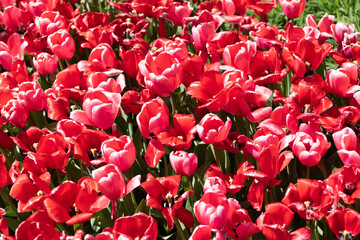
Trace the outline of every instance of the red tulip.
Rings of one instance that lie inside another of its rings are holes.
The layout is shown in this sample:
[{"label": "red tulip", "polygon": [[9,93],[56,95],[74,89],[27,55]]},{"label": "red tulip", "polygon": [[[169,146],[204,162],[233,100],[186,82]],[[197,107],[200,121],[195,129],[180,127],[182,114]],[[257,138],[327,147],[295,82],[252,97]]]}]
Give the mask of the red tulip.
[{"label": "red tulip", "polygon": [[158,233],[157,223],[154,218],[142,212],[140,212],[130,216],[125,216],[117,219],[114,224],[113,229],[113,234],[115,238],[143,239],[152,240],[156,240]]},{"label": "red tulip", "polygon": [[66,29],[67,27],[67,22],[66,17],[62,15],[59,12],[47,11],[43,13],[42,13],[40,17],[36,17],[34,21],[36,31],[42,35],[49,35],[61,29]]},{"label": "red tulip", "polygon": [[38,111],[43,110],[46,104],[46,95],[43,89],[35,82],[23,82],[19,87],[18,92],[18,96],[19,100],[24,107],[29,111]]},{"label": "red tulip", "polygon": [[129,136],[124,135],[119,138],[114,138],[104,141],[101,146],[101,150],[104,156],[105,161],[108,163],[116,165],[121,171],[126,171],[131,167],[135,160],[136,156],[136,150],[134,145],[133,142]]},{"label": "red tulip", "polygon": [[169,157],[170,161],[171,164],[176,173],[181,175],[184,176],[189,176],[193,175],[197,168],[198,159],[197,159],[196,155],[192,153],[188,153],[184,151],[177,151],[175,152],[171,152]]},{"label": "red tulip", "polygon": [[289,19],[293,19],[297,18],[301,16],[305,8],[306,2],[306,0],[279,0],[280,4],[285,14]]},{"label": "red tulip", "polygon": [[29,117],[29,113],[18,100],[12,99],[1,109],[1,115],[8,121],[12,124],[16,126],[24,127]]},{"label": "red tulip", "polygon": [[321,181],[317,180],[303,179],[297,179],[298,186],[291,183],[288,188],[282,201],[286,205],[297,212],[299,216],[307,220],[307,221],[315,219],[321,220],[327,213],[330,208],[337,205],[337,200],[331,187],[325,183]]},{"label": "red tulip", "polygon": [[333,134],[333,138],[335,145],[338,150],[338,154],[342,162],[347,165],[350,164],[355,164],[360,166],[360,156],[358,151],[358,138],[355,133],[351,128],[347,127],[346,127],[341,130],[334,133]]},{"label": "red tulip", "polygon": [[184,192],[176,201],[174,196],[177,196],[179,185],[181,180],[181,176],[177,175],[165,177],[161,177],[155,178],[150,174],[147,175],[147,180],[140,185],[143,187],[147,193],[147,206],[155,208],[161,210],[164,217],[168,223],[168,228],[172,230],[174,223],[174,217],[176,216],[187,228],[191,228],[194,224],[194,220],[192,214],[186,209],[182,206],[183,202],[194,192],[192,190]]},{"label": "red tulip", "polygon": [[169,7],[168,11],[163,14],[163,18],[164,16],[165,18],[173,23],[177,26],[182,26],[184,18],[190,17],[191,13],[193,9],[188,1],[184,1],[182,4],[178,2],[169,2],[168,7]]},{"label": "red tulip", "polygon": [[320,162],[321,158],[326,152],[330,148],[331,144],[327,140],[326,136],[321,132],[319,127],[315,124],[305,125],[307,124],[301,124],[298,131],[295,135],[295,139],[290,143],[290,145],[293,151],[294,155],[298,157],[302,164],[306,165],[311,167],[316,165]]},{"label": "red tulip", "polygon": [[139,64],[139,69],[142,75],[144,75],[145,86],[152,92],[156,95],[164,97],[167,97],[179,87],[182,81],[183,76],[182,69],[181,65],[178,60],[165,51],[156,56],[155,57],[149,54]]},{"label": "red tulip", "polygon": [[336,169],[325,181],[328,185],[337,190],[339,197],[347,204],[354,204],[356,199],[360,199],[360,171],[359,167],[353,164],[349,164],[344,166],[340,169]]},{"label": "red tulip", "polygon": [[171,147],[178,150],[183,150],[189,148],[191,145],[196,132],[195,125],[195,118],[191,113],[190,115],[174,114],[173,119],[174,128],[170,125],[156,137],[161,141],[162,145],[163,144]]},{"label": "red tulip", "polygon": [[[190,240],[200,240],[204,239],[215,240],[225,240],[225,238],[222,232],[221,232],[217,229],[210,228],[212,227],[208,225],[200,225],[196,227],[193,232],[189,239]],[[212,237],[213,235],[213,239]]]},{"label": "red tulip", "polygon": [[134,189],[140,185],[140,177],[142,176],[138,175],[131,179],[126,186],[124,177],[121,171],[115,165],[111,164],[107,164],[107,165],[92,171],[93,178],[99,183],[99,188],[101,193],[111,200],[118,200],[122,198],[129,193]]},{"label": "red tulip", "polygon": [[206,115],[202,118],[202,119],[198,125],[196,125],[196,129],[202,141],[203,141],[208,144],[211,144],[220,142],[224,140],[227,136],[230,130],[231,126],[231,122],[230,118],[227,118],[227,120],[225,124],[217,115],[210,113]]},{"label": "red tulip", "polygon": [[36,69],[39,73],[43,75],[47,75],[55,73],[57,68],[58,60],[57,56],[48,54],[49,53],[43,52],[38,55],[37,54],[36,60],[34,57],[33,62],[33,63]]},{"label": "red tulip", "polygon": [[42,135],[36,147],[36,152],[28,152],[28,156],[35,160],[36,163],[40,166],[45,168],[56,169],[60,170],[64,169],[68,161],[70,153],[69,146],[67,146],[64,137],[58,132],[54,132],[56,133],[51,133],[46,135]]},{"label": "red tulip", "polygon": [[85,94],[83,104],[83,110],[75,110],[70,113],[70,118],[87,125],[91,125],[102,129],[106,129],[110,128],[113,124],[119,112],[120,108],[120,104],[121,98],[120,94],[116,93],[105,92],[100,89],[93,89],[95,90],[90,90]]},{"label": "red tulip", "polygon": [[223,55],[224,64],[230,66],[234,67],[244,72],[244,75],[248,75],[250,72],[250,64],[256,52],[256,44],[257,43],[248,41],[246,42],[239,42],[235,44],[227,46],[224,50]]},{"label": "red tulip", "polygon": [[330,213],[325,219],[331,229],[336,236],[340,239],[348,240],[352,239],[360,233],[360,215],[357,211],[348,208],[346,209],[343,206],[339,207]]},{"label": "red tulip", "polygon": [[66,30],[62,29],[48,36],[47,43],[48,41],[48,45],[53,53],[59,58],[62,59],[70,59],[73,57],[75,50],[75,42],[71,35],[70,35]]},{"label": "red tulip", "polygon": [[194,207],[194,212],[196,217],[201,225],[208,225],[212,228],[217,229],[221,229],[226,223],[229,206],[228,199],[224,195],[211,192],[208,192],[203,195],[199,201],[195,202]]},{"label": "red tulip", "polygon": [[168,109],[161,98],[157,98],[152,100],[148,102],[143,105],[141,111],[136,118],[138,126],[142,134],[145,138],[149,138],[153,137],[157,135],[169,126],[169,113]]}]

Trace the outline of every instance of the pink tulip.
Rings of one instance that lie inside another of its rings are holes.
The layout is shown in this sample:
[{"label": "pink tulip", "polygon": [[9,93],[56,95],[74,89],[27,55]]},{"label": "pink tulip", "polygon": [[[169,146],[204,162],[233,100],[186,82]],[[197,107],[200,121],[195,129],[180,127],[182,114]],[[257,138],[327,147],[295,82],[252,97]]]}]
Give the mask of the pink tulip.
[{"label": "pink tulip", "polygon": [[338,150],[338,154],[340,158],[344,164],[353,164],[360,165],[360,156],[357,150],[357,145],[358,145],[357,141],[357,137],[355,133],[351,128],[347,127],[346,127],[341,130],[337,132],[333,133],[333,138],[335,145]]},{"label": "pink tulip", "polygon": [[115,63],[116,57],[114,52],[110,45],[106,43],[101,43],[92,50],[89,56],[88,61],[93,63],[97,63],[104,66],[104,68],[108,67],[113,68],[115,67]]},{"label": "pink tulip", "polygon": [[205,22],[193,27],[192,29],[192,33],[194,44],[195,47],[199,50],[206,50],[206,43],[210,42],[213,38],[215,36],[215,32],[216,28],[214,23],[212,22]]},{"label": "pink tulip", "polygon": [[202,141],[203,141],[208,144],[211,144],[221,142],[221,141],[225,140],[230,130],[232,124],[230,118],[227,118],[227,120],[225,124],[217,115],[210,113],[206,115],[202,118],[202,119],[198,125],[196,125],[196,129]]},{"label": "pink tulip", "polygon": [[13,99],[9,101],[8,101],[6,105],[1,109],[1,115],[5,117],[7,121],[16,126],[24,127],[29,117],[29,113],[18,100]]},{"label": "pink tulip", "polygon": [[57,68],[58,60],[57,56],[48,54],[49,53],[43,52],[39,54],[38,54],[36,58],[37,59],[33,59],[33,63],[36,69],[39,73],[43,75],[47,75],[55,73]]},{"label": "pink tulip", "polygon": [[100,192],[104,194],[104,195],[111,200],[118,200],[120,199],[129,193],[134,189],[140,185],[141,176],[139,175],[136,176],[129,181],[127,185],[125,183],[124,177],[122,173],[115,165],[111,164],[106,165],[93,171],[92,172],[93,177],[99,184],[99,188]]},{"label": "pink tulip", "polygon": [[152,100],[148,102],[143,105],[141,111],[137,116],[136,120],[139,128],[142,134],[146,138],[150,138],[155,136],[169,126],[169,113],[168,109],[161,98],[157,98]]},{"label": "pink tulip", "polygon": [[70,59],[73,57],[75,50],[75,42],[71,35],[70,35],[66,30],[62,29],[48,36],[47,41],[49,46],[51,50],[55,55],[61,59]]},{"label": "pink tulip", "polygon": [[218,177],[214,176],[216,177],[208,177],[205,181],[203,191],[204,189],[204,193],[210,192],[222,195],[226,195],[227,191],[227,187],[226,184],[222,178]]},{"label": "pink tulip", "polygon": [[305,8],[306,2],[306,0],[279,0],[281,6],[285,15],[290,19],[294,19],[300,17],[302,14]]},{"label": "pink tulip", "polygon": [[173,23],[177,26],[182,26],[184,18],[189,17],[190,17],[191,13],[193,9],[188,1],[184,1],[183,4],[182,4],[178,2],[169,2],[168,6],[169,8],[169,10],[163,14],[165,18]]},{"label": "pink tulip", "polygon": [[139,64],[139,68],[141,73],[144,77],[145,86],[153,93],[159,96],[166,97],[176,90],[180,85],[182,81],[183,75],[183,71],[181,65],[178,60],[168,53],[164,52],[155,57],[149,54]]},{"label": "pink tulip", "polygon": [[113,123],[119,112],[120,108],[120,104],[121,98],[120,94],[116,93],[112,93],[106,92],[101,89],[96,89],[94,90],[90,90],[85,94],[83,104],[83,110],[75,110],[70,113],[70,118],[87,125],[91,125],[98,128],[105,129],[112,127]]},{"label": "pink tulip", "polygon": [[66,29],[67,27],[67,21],[66,17],[62,15],[58,12],[52,11],[47,11],[43,13],[42,13],[40,17],[36,17],[34,21],[35,24],[35,28],[37,32],[43,35],[49,35],[61,29]]},{"label": "pink tulip", "polygon": [[125,135],[124,135],[119,138],[114,138],[107,140],[102,143],[101,150],[103,154],[105,161],[112,164],[116,165],[121,171],[126,171],[131,167],[135,160],[136,156],[136,150],[134,145],[130,137]]},{"label": "pink tulip", "polygon": [[193,175],[197,168],[198,161],[197,156],[193,153],[188,153],[184,151],[178,151],[174,152],[171,152],[169,157],[170,161],[171,164],[176,173],[181,175],[184,176],[189,176]]},{"label": "pink tulip", "polygon": [[295,134],[295,138],[290,144],[291,147],[295,156],[297,156],[303,165],[308,166],[315,166],[320,162],[321,158],[331,146],[331,143],[328,142],[326,136],[321,132],[319,127],[313,123],[308,125],[304,123],[300,125],[298,132]]},{"label": "pink tulip", "polygon": [[342,43],[345,37],[345,34],[349,35],[353,33],[354,33],[355,27],[355,25],[354,24],[350,25],[346,23],[340,22],[339,21],[336,25],[334,24],[331,25],[331,30],[334,36],[334,40],[339,44]]},{"label": "pink tulip", "polygon": [[35,82],[24,82],[19,86],[18,93],[18,98],[21,104],[29,111],[38,111],[43,110],[46,104],[46,95],[43,89]]},{"label": "pink tulip", "polygon": [[194,212],[196,217],[201,225],[208,225],[214,229],[220,229],[224,226],[226,222],[229,209],[229,204],[227,199],[224,195],[218,194],[211,192],[207,192],[209,193],[204,194],[201,199],[194,204]]}]

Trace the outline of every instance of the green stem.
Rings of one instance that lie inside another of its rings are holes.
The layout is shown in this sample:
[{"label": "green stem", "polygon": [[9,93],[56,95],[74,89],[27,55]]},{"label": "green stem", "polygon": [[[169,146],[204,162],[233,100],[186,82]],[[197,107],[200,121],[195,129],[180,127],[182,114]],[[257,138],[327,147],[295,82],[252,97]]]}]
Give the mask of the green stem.
[{"label": "green stem", "polygon": [[56,169],[56,173],[58,182],[58,185],[61,185],[62,181],[60,171],[59,169]]},{"label": "green stem", "polygon": [[215,145],[213,145],[216,159],[216,162],[219,167],[220,168],[221,168],[218,155],[217,148]]},{"label": "green stem", "polygon": [[176,226],[177,231],[180,235],[182,240],[184,240],[189,239],[185,237],[183,229],[182,229],[180,224],[177,218],[175,216],[174,218],[174,222]]},{"label": "green stem", "polygon": [[165,176],[168,176],[168,166],[166,156],[166,154],[164,154],[163,157],[164,166],[165,170]]},{"label": "green stem", "polygon": [[0,189],[0,195],[1,197],[4,201],[5,202],[16,212],[17,212],[17,208],[12,202],[7,193],[5,193],[3,189]]}]

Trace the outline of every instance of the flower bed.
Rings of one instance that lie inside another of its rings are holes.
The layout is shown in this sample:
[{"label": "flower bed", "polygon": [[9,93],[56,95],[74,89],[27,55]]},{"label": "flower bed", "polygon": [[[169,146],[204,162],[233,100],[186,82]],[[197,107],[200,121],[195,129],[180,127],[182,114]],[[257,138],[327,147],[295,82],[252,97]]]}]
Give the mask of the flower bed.
[{"label": "flower bed", "polygon": [[[1,0],[0,72],[0,174],[0,239],[108,240],[136,239],[352,239],[360,233],[360,151],[359,136],[360,104],[359,69],[360,54],[359,34],[349,20],[360,26],[354,16],[360,7],[356,1],[323,1],[287,0],[273,1],[250,0],[172,1],[129,0],[125,2],[85,1]],[[340,19],[335,18],[344,13],[349,15]]]}]

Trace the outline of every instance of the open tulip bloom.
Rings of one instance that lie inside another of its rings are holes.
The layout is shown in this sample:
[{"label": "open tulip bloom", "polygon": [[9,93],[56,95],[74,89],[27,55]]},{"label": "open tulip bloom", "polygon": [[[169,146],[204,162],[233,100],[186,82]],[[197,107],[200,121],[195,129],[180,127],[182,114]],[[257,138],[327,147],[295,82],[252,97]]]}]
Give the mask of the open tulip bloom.
[{"label": "open tulip bloom", "polygon": [[191,239],[242,240],[273,239],[290,240],[335,239],[348,240],[357,238],[360,233],[360,31],[360,24],[356,17],[360,7],[357,1],[344,1],[268,0],[156,0],[99,1],[1,0],[0,8],[0,239],[15,240],[50,240]]}]

